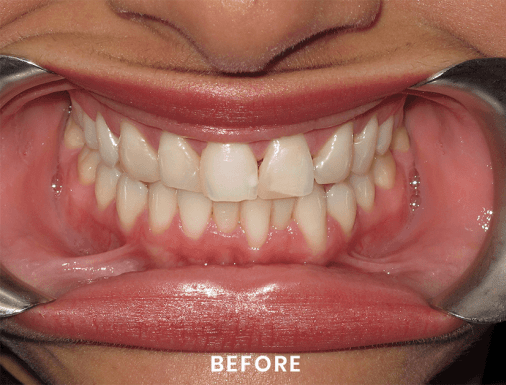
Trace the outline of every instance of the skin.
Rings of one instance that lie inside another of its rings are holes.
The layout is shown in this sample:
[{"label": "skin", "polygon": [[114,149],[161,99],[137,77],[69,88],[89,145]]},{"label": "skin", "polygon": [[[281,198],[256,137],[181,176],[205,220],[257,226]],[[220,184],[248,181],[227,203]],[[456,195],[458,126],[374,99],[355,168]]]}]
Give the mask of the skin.
[{"label": "skin", "polygon": [[[270,0],[254,1],[220,0],[164,1],[160,0],[60,1],[27,0],[21,1],[0,0],[0,54],[19,55],[41,64],[66,63],[74,68],[120,66],[138,71],[158,71],[166,78],[174,72],[196,72],[223,82],[230,73],[240,77],[247,73],[263,72],[264,76],[273,76],[281,72],[301,73],[315,67],[332,67],[336,76],[373,71],[380,76],[384,68],[398,68],[401,72],[412,66],[431,73],[467,59],[490,56],[506,56],[506,28],[502,15],[506,14],[505,1],[373,0],[328,1],[324,0]],[[222,383],[420,383],[426,381],[460,353],[477,334],[464,333],[454,338],[445,337],[438,341],[335,352],[301,354],[299,373],[210,373],[208,354],[164,352],[61,342],[40,342],[37,335],[31,340],[22,340],[7,334],[3,340],[45,380],[58,383]],[[15,319],[4,324],[4,328],[16,333]]]}]

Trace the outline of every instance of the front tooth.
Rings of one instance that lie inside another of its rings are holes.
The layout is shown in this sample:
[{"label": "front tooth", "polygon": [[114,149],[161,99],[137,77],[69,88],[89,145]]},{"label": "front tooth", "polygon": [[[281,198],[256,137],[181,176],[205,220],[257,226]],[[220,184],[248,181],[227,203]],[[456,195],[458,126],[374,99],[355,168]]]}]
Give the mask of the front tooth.
[{"label": "front tooth", "polygon": [[374,181],[377,186],[385,189],[389,189],[393,188],[395,184],[396,170],[396,166],[395,161],[390,151],[389,151],[384,155],[376,155],[372,168],[373,169]]},{"label": "front tooth", "polygon": [[326,209],[326,203],[325,192],[322,186],[315,183],[313,191],[309,195],[298,198],[294,208],[293,215],[308,245],[315,254],[325,251],[327,236]]},{"label": "front tooth", "polygon": [[98,150],[99,146],[97,135],[97,132],[95,122],[83,111],[82,117],[83,121],[83,127],[86,143],[91,149]]},{"label": "front tooth", "polygon": [[337,129],[334,134],[325,144],[313,160],[314,168],[315,181],[320,184],[337,183],[345,179],[348,175],[351,167],[353,152],[353,122],[348,122]]},{"label": "front tooth", "polygon": [[307,143],[303,135],[299,134],[294,136],[284,137],[272,141],[267,148],[265,156],[259,169],[259,177],[258,196],[263,199],[274,199],[303,196],[310,194],[313,189],[314,176],[313,163]]},{"label": "front tooth", "polygon": [[193,239],[198,239],[202,235],[206,228],[212,212],[212,201],[200,193],[182,190],[178,190],[177,197],[183,230],[187,236]]},{"label": "front tooth", "polygon": [[116,196],[117,187],[117,183],[121,175],[121,173],[118,169],[109,167],[103,163],[100,163],[97,169],[96,173],[95,190],[95,194],[99,210],[102,211],[106,209]]},{"label": "front tooth", "polygon": [[82,149],[78,156],[78,161],[77,163],[79,180],[82,185],[89,185],[95,182],[96,175],[96,171],[97,167],[101,160],[99,152],[90,148],[86,144]]},{"label": "front tooth", "polygon": [[384,155],[389,148],[391,143],[394,122],[394,118],[395,117],[391,116],[379,126],[378,137],[376,147],[376,152],[381,155]]},{"label": "front tooth", "polygon": [[246,235],[249,246],[253,248],[260,248],[265,242],[267,238],[269,230],[269,223],[271,207],[271,201],[258,198],[257,199],[248,201],[241,202],[240,207],[240,219],[241,225]]},{"label": "front tooth", "polygon": [[295,205],[296,198],[286,198],[282,199],[276,199],[272,201],[271,224],[274,228],[278,230],[282,230],[286,228],[290,222],[294,205]]},{"label": "front tooth", "polygon": [[162,181],[166,186],[178,189],[183,189],[188,191],[201,192],[199,176],[200,158],[196,152],[191,147],[185,139],[172,133],[164,132],[160,139],[158,153],[158,157],[160,168],[160,176]]},{"label": "front tooth", "polygon": [[145,182],[154,182],[159,180],[159,168],[157,154],[136,127],[127,121],[123,121],[120,126],[121,130],[119,145],[119,155],[122,167],[132,178]]},{"label": "front tooth", "polygon": [[403,152],[407,152],[410,148],[410,142],[408,134],[406,128],[402,127],[400,127],[394,131],[391,145],[391,149],[397,151]]},{"label": "front tooth", "polygon": [[177,211],[177,190],[166,186],[160,181],[150,185],[149,188],[148,207],[149,211],[149,222],[151,230],[155,234],[161,234],[170,227],[173,218]]},{"label": "front tooth", "polygon": [[82,148],[85,142],[84,134],[82,130],[79,126],[74,120],[72,115],[68,120],[64,134],[64,143],[66,148],[71,149],[78,149]]},{"label": "front tooth", "polygon": [[132,179],[123,173],[119,179],[117,187],[116,207],[121,226],[127,232],[131,230],[134,225],[137,218],[146,208],[148,200],[148,189],[145,184],[139,181]]},{"label": "front tooth", "polygon": [[360,134],[356,135],[354,139],[354,150],[352,172],[359,175],[363,175],[367,173],[372,163],[374,156],[377,139],[378,129],[378,122],[376,116],[373,116],[366,125]]},{"label": "front tooth", "polygon": [[350,184],[344,181],[343,183],[335,184],[326,192],[327,204],[327,211],[340,225],[344,233],[348,236],[350,235],[354,225],[356,217],[357,204],[354,191]]},{"label": "front tooth", "polygon": [[353,188],[355,195],[357,203],[364,211],[369,212],[373,209],[374,205],[375,195],[375,188],[373,178],[369,172],[368,174],[364,175],[356,175],[352,174],[349,179],[350,183]]},{"label": "front tooth", "polygon": [[226,233],[232,232],[236,227],[239,221],[239,202],[213,202],[213,217],[216,223],[219,230]]},{"label": "front tooth", "polygon": [[119,156],[118,153],[118,144],[119,140],[111,131],[105,121],[101,113],[98,113],[96,119],[97,136],[99,145],[99,151],[104,163],[110,167],[114,167],[118,161]]},{"label": "front tooth", "polygon": [[200,171],[201,184],[204,194],[213,201],[226,201],[237,202],[245,200],[252,200],[257,197],[258,175],[258,169],[256,159],[248,144],[232,144],[212,143],[210,142],[201,154]]}]

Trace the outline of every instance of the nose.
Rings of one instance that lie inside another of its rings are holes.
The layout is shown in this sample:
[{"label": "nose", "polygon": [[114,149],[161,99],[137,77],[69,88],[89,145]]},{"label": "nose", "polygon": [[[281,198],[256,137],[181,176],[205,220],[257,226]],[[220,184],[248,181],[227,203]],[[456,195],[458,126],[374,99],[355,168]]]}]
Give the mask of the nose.
[{"label": "nose", "polygon": [[363,28],[374,21],[380,9],[380,0],[110,0],[110,4],[117,11],[133,14],[155,24],[155,28],[168,38],[175,31],[184,37],[186,43],[193,45],[207,63],[218,71],[232,73],[260,71],[277,56],[319,34],[330,31]]}]

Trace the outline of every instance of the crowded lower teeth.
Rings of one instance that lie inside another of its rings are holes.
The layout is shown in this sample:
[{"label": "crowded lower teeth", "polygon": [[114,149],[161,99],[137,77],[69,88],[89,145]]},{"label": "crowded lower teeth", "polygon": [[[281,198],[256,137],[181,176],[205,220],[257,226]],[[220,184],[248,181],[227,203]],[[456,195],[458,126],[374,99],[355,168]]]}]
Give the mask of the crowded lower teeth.
[{"label": "crowded lower teeth", "polygon": [[395,183],[396,165],[390,149],[403,152],[408,151],[410,146],[407,131],[402,127],[395,128],[393,116],[379,125],[376,116],[372,117],[359,134],[353,134],[353,122],[348,122],[337,128],[317,154],[312,156],[303,134],[275,139],[269,144],[259,167],[255,156],[248,144],[209,143],[199,156],[184,138],[165,131],[161,136],[157,152],[130,120],[121,122],[119,139],[112,132],[99,112],[94,122],[75,101],[64,135],[64,143],[67,149],[81,149],[77,163],[79,182],[84,185],[95,184],[95,195],[99,210],[104,211],[114,200],[121,227],[127,232],[132,229],[139,215],[147,208],[150,228],[154,234],[161,234],[169,228],[175,215],[179,213],[183,232],[192,239],[200,238],[212,217],[219,231],[230,234],[240,226],[252,248],[260,248],[265,242],[271,229],[285,230],[294,219],[313,253],[323,252],[327,237],[327,213],[338,222],[346,236],[350,236],[353,230],[358,206],[368,213],[374,209],[375,188],[392,189]]}]

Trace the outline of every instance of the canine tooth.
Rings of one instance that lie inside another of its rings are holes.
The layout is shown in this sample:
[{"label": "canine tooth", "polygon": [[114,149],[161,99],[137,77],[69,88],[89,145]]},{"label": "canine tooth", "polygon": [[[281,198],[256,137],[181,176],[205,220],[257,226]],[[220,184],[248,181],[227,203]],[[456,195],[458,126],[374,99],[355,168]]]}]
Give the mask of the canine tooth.
[{"label": "canine tooth", "polygon": [[293,216],[297,223],[308,245],[315,254],[324,251],[326,244],[327,235],[326,204],[325,191],[321,185],[315,183],[313,190],[309,195],[298,198],[294,207]]},{"label": "canine tooth", "polygon": [[358,175],[363,175],[367,173],[373,161],[377,139],[378,129],[378,122],[376,116],[373,116],[366,125],[360,134],[356,135],[354,139],[354,151],[352,168],[352,172]]},{"label": "canine tooth", "polygon": [[353,188],[350,184],[346,182],[335,184],[326,192],[327,204],[327,210],[330,216],[332,216],[340,225],[344,233],[348,236],[350,235],[354,225],[356,217],[357,204]]},{"label": "canine tooth", "polygon": [[315,181],[320,184],[337,183],[345,179],[348,175],[350,170],[353,157],[353,122],[348,122],[338,128],[330,139],[324,145],[313,160],[314,168]]},{"label": "canine tooth", "polygon": [[86,144],[82,149],[78,156],[78,161],[77,163],[79,180],[82,185],[89,185],[95,182],[96,175],[96,171],[97,167],[101,160],[99,152],[90,148]]},{"label": "canine tooth", "polygon": [[379,127],[377,142],[376,147],[376,152],[381,155],[384,155],[389,148],[391,143],[394,121],[394,117],[390,116],[386,121],[382,123]]},{"label": "canine tooth", "polygon": [[364,211],[369,212],[373,209],[374,205],[375,195],[375,187],[371,173],[364,175],[358,175],[352,174],[349,179],[350,183],[353,188],[355,195],[357,203]]},{"label": "canine tooth", "polygon": [[97,202],[97,205],[100,211],[104,211],[115,198],[117,189],[117,183],[121,175],[121,171],[116,168],[112,168],[103,163],[100,163],[97,168],[96,174],[95,187],[95,194]]},{"label": "canine tooth", "polygon": [[259,177],[258,196],[263,199],[274,199],[303,196],[310,194],[313,188],[314,177],[313,164],[309,149],[303,134],[292,136],[284,137],[271,141],[266,151],[265,156],[259,170]]},{"label": "canine tooth", "polygon": [[124,173],[119,177],[117,188],[116,207],[121,226],[126,231],[130,231],[134,225],[137,218],[146,208],[148,200],[148,189],[145,184],[137,180],[132,179]]},{"label": "canine tooth", "polygon": [[177,190],[166,186],[160,181],[150,185],[149,188],[148,204],[150,228],[154,234],[161,234],[170,227],[173,218],[177,211]]},{"label": "canine tooth", "polygon": [[114,167],[118,161],[119,156],[118,153],[118,144],[119,140],[111,131],[107,125],[101,113],[97,113],[96,121],[97,135],[99,146],[99,151],[104,163],[110,167]]},{"label": "canine tooth", "polygon": [[282,199],[276,199],[272,201],[271,224],[274,228],[278,230],[282,230],[286,228],[290,222],[294,205],[295,205],[296,198],[286,198]]},{"label": "canine tooth", "polygon": [[240,202],[240,219],[241,225],[246,235],[249,246],[253,248],[260,248],[265,242],[267,238],[269,230],[269,226],[271,206],[271,201],[258,198],[254,200]]},{"label": "canine tooth", "polygon": [[162,181],[166,186],[178,189],[183,189],[188,191],[201,192],[199,175],[200,163],[200,157],[191,147],[185,139],[172,133],[165,132],[161,135],[158,152],[158,157],[160,169],[160,176]]},{"label": "canine tooth", "polygon": [[83,110],[83,127],[86,143],[91,149],[98,150],[99,146],[97,135],[97,132],[95,123]]},{"label": "canine tooth", "polygon": [[257,197],[258,175],[258,169],[256,159],[248,144],[232,144],[212,143],[210,142],[201,154],[200,171],[201,184],[204,194],[213,201],[226,201],[237,202],[245,200],[252,200]]},{"label": "canine tooth", "polygon": [[213,217],[216,223],[219,230],[226,233],[232,232],[236,227],[239,221],[239,202],[213,202]]},{"label": "canine tooth", "polygon": [[200,193],[182,190],[178,190],[177,197],[183,230],[187,236],[193,239],[198,239],[202,235],[206,228],[212,211],[212,201]]},{"label": "canine tooth", "polygon": [[410,147],[410,143],[409,136],[406,129],[404,127],[400,127],[394,131],[392,139],[391,148],[393,150],[402,152],[406,152],[408,151]]},{"label": "canine tooth", "polygon": [[84,134],[82,130],[79,126],[74,120],[71,116],[68,120],[64,134],[64,143],[66,148],[71,149],[78,149],[82,148],[85,142]]},{"label": "canine tooth", "polygon": [[396,174],[396,166],[395,161],[390,151],[389,151],[382,155],[377,155],[374,160],[372,168],[374,177],[374,181],[377,186],[386,189],[390,189],[394,187]]},{"label": "canine tooth", "polygon": [[127,121],[123,121],[120,126],[121,132],[119,143],[119,155],[121,164],[123,168],[132,178],[145,182],[154,182],[159,180],[159,166],[156,152],[146,140],[136,127]]}]

